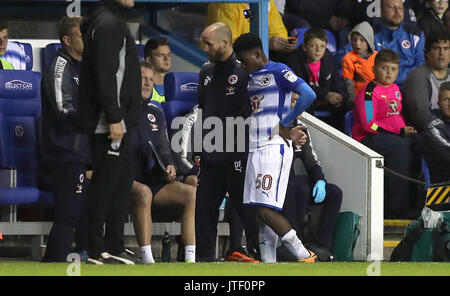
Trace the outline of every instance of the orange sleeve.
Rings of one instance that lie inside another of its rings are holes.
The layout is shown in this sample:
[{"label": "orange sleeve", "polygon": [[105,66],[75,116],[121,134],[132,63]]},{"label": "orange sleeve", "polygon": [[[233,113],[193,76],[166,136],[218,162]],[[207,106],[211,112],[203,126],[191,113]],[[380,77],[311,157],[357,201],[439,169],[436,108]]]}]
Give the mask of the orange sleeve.
[{"label": "orange sleeve", "polygon": [[342,61],[342,77],[353,80],[354,76],[355,69],[353,65],[353,61],[351,52],[345,55]]}]

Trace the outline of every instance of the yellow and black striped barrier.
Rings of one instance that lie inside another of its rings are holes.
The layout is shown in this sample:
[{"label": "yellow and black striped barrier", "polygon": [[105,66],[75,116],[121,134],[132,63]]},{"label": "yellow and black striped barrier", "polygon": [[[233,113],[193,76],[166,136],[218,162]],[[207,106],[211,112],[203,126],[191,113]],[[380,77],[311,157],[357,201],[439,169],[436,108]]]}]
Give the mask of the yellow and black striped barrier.
[{"label": "yellow and black striped barrier", "polygon": [[434,187],[428,188],[427,192],[426,203],[425,201],[426,206],[431,206],[435,205],[448,204],[450,199],[450,186],[444,186],[440,187]]}]

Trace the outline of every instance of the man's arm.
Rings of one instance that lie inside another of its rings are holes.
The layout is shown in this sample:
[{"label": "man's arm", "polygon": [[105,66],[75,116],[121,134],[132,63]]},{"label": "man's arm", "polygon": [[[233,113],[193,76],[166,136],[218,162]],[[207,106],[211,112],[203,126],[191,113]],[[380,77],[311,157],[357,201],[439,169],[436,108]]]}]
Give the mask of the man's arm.
[{"label": "man's arm", "polygon": [[424,131],[424,145],[426,145],[428,149],[427,149],[434,157],[439,159],[445,164],[450,165],[450,140],[438,127],[440,120],[434,120],[428,124]]},{"label": "man's arm", "polygon": [[97,98],[106,116],[106,120],[109,124],[120,123],[123,119],[119,98],[120,94],[120,85],[122,81],[124,68],[125,67],[126,41],[124,33],[122,33],[123,29],[112,18],[96,28],[92,34],[92,44],[94,65],[95,77],[98,83],[97,88]]},{"label": "man's arm", "polygon": [[58,55],[55,65],[55,68],[47,74],[53,76],[49,78],[47,85],[49,89],[50,101],[52,107],[56,115],[57,120],[62,123],[69,123],[73,121],[77,115],[76,102],[78,98],[74,98],[74,91],[72,81],[72,76],[69,69],[68,61]]}]

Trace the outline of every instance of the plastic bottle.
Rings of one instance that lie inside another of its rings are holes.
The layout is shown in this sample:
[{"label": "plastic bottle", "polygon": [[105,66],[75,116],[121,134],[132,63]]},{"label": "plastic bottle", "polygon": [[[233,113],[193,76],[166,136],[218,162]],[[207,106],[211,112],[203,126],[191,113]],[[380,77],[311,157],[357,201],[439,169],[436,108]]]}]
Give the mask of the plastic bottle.
[{"label": "plastic bottle", "polygon": [[162,240],[162,246],[161,261],[164,262],[170,262],[171,260],[171,240],[169,234],[170,233],[166,230],[164,233],[164,236]]}]

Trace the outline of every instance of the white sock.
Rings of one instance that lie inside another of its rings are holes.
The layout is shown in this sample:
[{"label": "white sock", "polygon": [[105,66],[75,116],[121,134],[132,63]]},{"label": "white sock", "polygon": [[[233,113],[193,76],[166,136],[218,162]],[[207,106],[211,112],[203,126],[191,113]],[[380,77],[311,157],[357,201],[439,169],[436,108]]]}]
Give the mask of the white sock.
[{"label": "white sock", "polygon": [[261,261],[263,262],[270,263],[277,262],[276,257],[276,249],[278,240],[278,236],[270,227],[265,224],[261,224],[259,227],[259,232],[258,237],[259,241],[259,245],[261,256]]},{"label": "white sock", "polygon": [[309,251],[304,247],[300,239],[297,237],[296,232],[294,229],[292,229],[284,235],[281,239],[281,241],[292,254],[298,259],[303,259],[309,257],[310,255]]},{"label": "white sock", "polygon": [[152,254],[151,245],[147,245],[145,246],[141,246],[140,249],[142,257],[143,262],[146,263],[155,263],[154,259]]},{"label": "white sock", "polygon": [[194,245],[186,245],[185,248],[185,262],[190,263],[195,263],[195,257],[196,253],[195,252],[196,246]]}]

